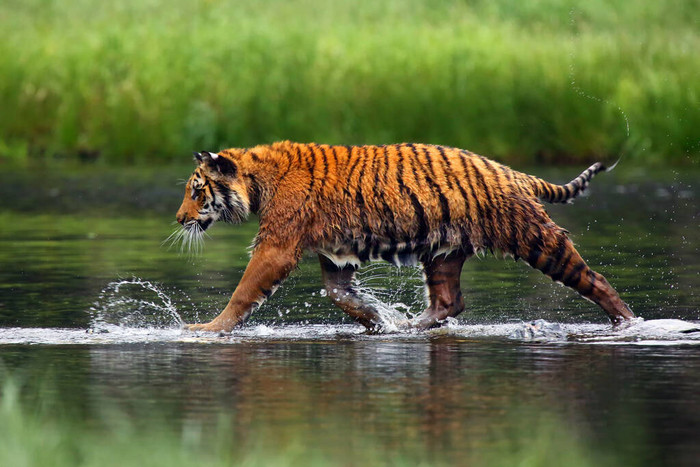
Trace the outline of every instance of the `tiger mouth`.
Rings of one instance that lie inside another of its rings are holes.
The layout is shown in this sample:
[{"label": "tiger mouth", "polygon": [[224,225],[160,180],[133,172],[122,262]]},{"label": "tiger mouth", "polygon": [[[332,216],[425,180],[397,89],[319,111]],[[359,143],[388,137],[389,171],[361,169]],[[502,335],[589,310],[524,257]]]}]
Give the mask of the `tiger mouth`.
[{"label": "tiger mouth", "polygon": [[213,219],[208,219],[202,220],[194,219],[185,223],[183,226],[186,230],[197,230],[204,231],[213,223]]}]

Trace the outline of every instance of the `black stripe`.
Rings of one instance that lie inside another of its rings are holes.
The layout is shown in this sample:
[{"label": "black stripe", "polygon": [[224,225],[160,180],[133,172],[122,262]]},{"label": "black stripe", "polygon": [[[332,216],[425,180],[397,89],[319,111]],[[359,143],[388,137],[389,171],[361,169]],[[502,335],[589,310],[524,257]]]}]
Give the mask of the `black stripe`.
[{"label": "black stripe", "polygon": [[365,168],[369,159],[370,159],[367,145],[361,148],[360,156],[362,154],[362,161],[360,165],[360,169],[358,177],[358,191],[362,191],[362,186],[363,178],[366,173]]},{"label": "black stripe", "polygon": [[[502,225],[508,223],[509,219],[502,218],[502,214],[510,214],[510,211],[502,212],[501,207],[505,198],[503,191],[503,188],[498,178],[498,171],[489,160],[481,156],[479,156],[487,170],[489,170],[493,175],[493,197],[491,200],[491,204],[493,207],[493,215],[494,221],[499,223]],[[510,219],[510,223],[513,224],[512,219]],[[495,202],[498,197],[498,203]]]},{"label": "black stripe", "polygon": [[596,281],[595,276],[592,269],[586,270],[586,275],[589,281],[588,286],[584,289],[579,288],[580,285],[583,279],[579,280],[579,282],[576,287],[578,292],[584,296],[588,296],[592,293]]},{"label": "black stripe", "polygon": [[537,268],[537,263],[542,254],[543,242],[541,229],[537,228],[537,234],[534,240],[530,246],[530,249],[528,254],[527,261],[533,268]]},{"label": "black stripe", "polygon": [[[200,192],[205,194],[206,196],[206,191],[208,191],[211,198],[211,200],[212,204],[216,205],[216,201],[217,197],[215,192],[212,188],[208,179],[207,179],[202,186]],[[229,188],[225,185],[222,185],[225,186],[227,190]],[[206,190],[204,190],[208,187],[210,189]]]},{"label": "black stripe", "polygon": [[443,284],[447,281],[443,279],[442,280],[438,279],[437,280],[428,278],[426,281],[426,285],[430,286],[434,286]]},{"label": "black stripe", "polygon": [[[445,178],[447,182],[449,187],[452,188],[452,184],[450,178],[453,174],[453,170],[452,165],[449,159],[446,154],[444,146],[435,146],[441,156],[446,167],[443,171],[445,174]],[[427,157],[427,151],[426,154]]]},{"label": "black stripe", "polygon": [[249,178],[248,190],[247,190],[249,201],[249,208],[252,213],[257,213],[260,208],[261,189],[254,175],[250,174],[245,176]]},{"label": "black stripe", "polygon": [[[418,223],[418,229],[414,238],[422,240],[426,237],[429,231],[429,226],[425,215],[425,211],[423,207],[420,203],[415,193],[407,186],[403,183],[403,175],[402,170],[398,172],[400,177],[399,186],[405,193],[407,193],[411,201]],[[399,156],[397,160],[402,161],[403,154],[400,150],[399,146],[395,146]],[[412,166],[412,170],[416,183],[418,183],[417,173],[415,166]],[[403,170],[403,163],[401,167]]]},{"label": "black stripe", "polygon": [[381,254],[381,258],[386,261],[392,263],[394,262],[394,255],[396,252],[397,247],[396,244],[392,243],[387,250],[382,251]]},{"label": "black stripe", "polygon": [[554,257],[556,261],[556,264],[560,264],[564,261],[564,256],[567,252],[567,239],[565,235],[559,235],[557,242],[557,248],[554,253]]},{"label": "black stripe", "polygon": [[362,212],[364,212],[366,208],[364,198],[361,189],[358,189],[356,192],[355,200],[358,207],[361,211]]},{"label": "black stripe", "polygon": [[541,181],[543,189],[545,195],[545,199],[549,201],[553,201],[554,194],[552,188],[548,182],[542,181]]},{"label": "black stripe", "polygon": [[326,152],[323,146],[319,146],[317,145],[316,147],[321,153],[323,161],[324,167],[324,174],[322,179],[321,180],[321,189],[323,189],[327,179],[329,171],[328,161]]},{"label": "black stripe", "polygon": [[283,180],[287,175],[291,169],[292,167],[291,155],[291,151],[285,148],[282,152],[287,158],[287,166],[284,172],[281,174],[280,179]]},{"label": "black stripe", "polygon": [[379,169],[378,171],[376,167],[374,167],[377,159],[376,151],[377,150],[373,151],[373,159],[374,177],[374,187],[373,187],[375,194],[377,200],[381,199],[381,197],[378,192],[379,188]]},{"label": "black stripe", "polygon": [[[310,177],[310,180],[308,184],[306,197],[304,203],[303,201],[302,206],[306,206],[310,199],[312,195],[315,182],[314,172],[313,157],[312,158],[311,165],[305,164],[303,166],[308,172]],[[301,169],[303,161],[303,156],[301,152],[301,144],[297,144],[297,151],[299,158],[299,166]],[[310,145],[303,145],[305,149],[310,149]],[[313,156],[313,150],[312,153]]]},{"label": "black stripe", "polygon": [[324,255],[319,256],[321,259],[320,264],[322,269],[327,272],[331,272],[334,273],[339,272],[343,269],[338,266],[332,261]]},{"label": "black stripe", "polygon": [[371,256],[374,258],[380,257],[380,252],[381,242],[375,240],[371,242],[370,241],[371,251]]},{"label": "black stripe", "polygon": [[[485,181],[479,169],[475,164],[471,163],[474,170],[474,176],[476,180],[481,186],[484,193],[487,199],[487,203],[482,208],[482,218],[481,222],[484,234],[486,234],[487,227],[490,232],[490,235],[485,235],[486,244],[487,247],[491,248],[494,235],[493,232],[493,227],[491,224],[492,219],[491,212],[492,214],[493,199]],[[481,204],[478,197],[475,197],[478,206]]]},{"label": "black stripe", "polygon": [[[400,194],[404,194],[408,191],[405,185],[403,177],[403,169],[404,171],[403,162],[403,158],[399,156],[396,159],[397,163],[396,172],[396,181]],[[410,240],[410,236],[407,232],[402,236],[401,240],[406,241]],[[384,156],[388,158],[388,151],[385,146],[381,146]],[[397,233],[398,235],[398,228]]]},{"label": "black stripe", "polygon": [[[429,176],[434,180],[437,178],[436,173],[432,165],[433,160],[429,152],[425,146],[420,147],[426,160],[426,163],[420,165],[425,166]],[[413,144],[409,144],[419,161],[417,150]],[[446,177],[445,177],[448,182],[448,186],[450,184]]]},{"label": "black stripe", "polygon": [[[362,153],[361,148],[358,148],[358,154],[355,160],[350,167],[348,174],[348,183],[350,183],[355,170],[361,160],[360,154]],[[348,157],[348,161],[350,160],[352,153],[352,148],[350,148]]]},{"label": "black stripe", "polygon": [[[462,150],[459,155],[460,155],[459,159],[463,169],[464,175],[467,180],[468,185],[473,197],[477,213],[480,219],[473,219],[471,223],[478,225],[482,232],[482,236],[486,239],[487,235],[485,231],[483,223],[479,222],[482,217],[483,219],[483,212],[480,204],[476,195],[476,191],[472,182],[470,173],[467,166],[468,158],[468,152]],[[467,205],[467,210],[469,207],[468,202],[468,198],[466,195],[465,198]],[[470,213],[469,209],[467,212]]]},{"label": "black stripe", "polygon": [[406,243],[402,248],[397,248],[397,265],[401,265],[408,264],[412,258],[415,252],[413,250],[410,244]]},{"label": "black stripe", "polygon": [[564,236],[559,236],[557,243],[557,247],[556,251],[549,254],[547,256],[545,264],[540,270],[544,273],[551,276],[553,272],[556,272],[555,267],[560,261],[563,255],[566,248],[566,242]]},{"label": "black stripe", "polygon": [[586,183],[585,179],[577,179],[575,184],[572,185],[573,196],[576,197],[585,189],[585,185]]},{"label": "black stripe", "polygon": [[[314,173],[315,173],[315,168],[314,159],[315,159],[312,147],[308,144],[305,149],[310,150],[311,154],[310,160],[307,156],[306,161],[308,164],[306,167],[310,175],[309,190],[307,197],[307,201],[313,191],[313,189],[316,181]],[[304,158],[300,151],[300,157],[302,161]]]},{"label": "black stripe", "polygon": [[262,288],[260,289],[261,293],[266,297],[264,298],[269,298],[272,294],[272,290],[270,289]]},{"label": "black stripe", "polygon": [[533,268],[537,268],[537,263],[542,254],[541,248],[537,247],[531,247],[529,252],[528,254],[527,261]]},{"label": "black stripe", "polygon": [[[374,168],[375,174],[375,183],[373,188],[375,199],[382,204],[382,210],[385,220],[383,223],[386,227],[382,233],[387,236],[393,235],[395,228],[394,229],[395,222],[394,213],[388,204],[386,199],[380,191],[382,187],[380,183],[380,177],[379,162],[377,159],[377,153],[376,148],[373,151],[373,158],[376,163]],[[383,157],[384,175],[384,186],[386,186],[386,174],[388,170],[388,157]]]},{"label": "black stripe", "polygon": [[565,276],[564,276],[562,281],[564,285],[575,288],[579,284],[580,280],[581,273],[587,266],[585,262],[581,261],[573,267],[571,271]]},{"label": "black stripe", "polygon": [[[443,170],[446,182],[449,188],[452,189],[454,185],[456,185],[461,194],[463,199],[466,204],[466,209],[467,219],[469,222],[469,202],[467,193],[462,186],[453,169],[450,161],[445,152],[445,148],[441,146],[436,146],[436,148],[442,157],[444,162],[449,170],[445,169]],[[424,153],[428,159],[428,152],[427,148],[424,148]],[[467,171],[465,167],[465,176]],[[464,166],[464,162],[462,162],[463,168]]]},{"label": "black stripe", "polygon": [[[396,235],[396,225],[394,213],[391,207],[384,201],[385,210],[385,214],[389,220],[389,224],[390,230],[385,234],[392,236]],[[386,187],[388,183],[389,163],[389,158],[385,153],[382,158],[383,160],[383,186]],[[386,200],[385,196],[380,196],[381,200]]]},{"label": "black stripe", "polygon": [[[397,183],[401,191],[405,189],[405,186],[403,178],[403,158],[401,157],[397,157]],[[388,154],[386,148],[382,148],[384,149],[384,153],[388,158]]]},{"label": "black stripe", "polygon": [[[445,163],[449,165],[451,171],[445,171],[445,178],[450,188],[452,187],[451,179],[454,179],[454,183],[460,192],[465,205],[465,221],[470,229],[472,226],[472,220],[470,216],[470,207],[468,194],[455,174],[442,146],[437,146],[438,150],[445,160]],[[465,173],[466,178],[468,175],[462,155],[458,155]],[[427,150],[425,147],[423,151],[427,154]]]},{"label": "black stripe", "polygon": [[[367,262],[369,259],[370,252],[370,248],[368,246],[365,242],[360,243],[362,244],[357,244],[355,251],[356,254],[361,262]],[[359,248],[362,247],[362,249]]]},{"label": "black stripe", "polygon": [[562,201],[567,201],[572,195],[571,189],[568,185],[564,185],[564,187],[563,187],[565,195]]},{"label": "black stripe", "polygon": [[[405,184],[404,179],[404,160],[400,153],[397,158],[397,171],[396,169],[397,177],[397,183],[399,190],[400,194],[410,194],[410,190],[408,188]],[[410,232],[405,232],[401,239],[406,242],[410,241],[411,237]],[[388,157],[388,150],[386,146],[382,145],[381,147],[383,150],[385,155]]]},{"label": "black stripe", "polygon": [[[565,272],[565,268],[561,267],[560,263],[559,265],[556,265],[555,270],[551,275],[552,280],[561,282]],[[568,261],[569,257],[568,255],[564,261]]]},{"label": "black stripe", "polygon": [[[334,162],[334,176],[336,176],[332,178],[337,178],[339,171],[339,161],[337,151],[337,146],[328,145],[329,152],[327,157],[331,158]],[[327,166],[327,174],[330,174],[331,168],[329,163]]]},{"label": "black stripe", "polygon": [[299,168],[302,164],[302,158],[300,144],[296,144],[294,153],[295,157],[295,163]]},{"label": "black stripe", "polygon": [[369,235],[371,232],[368,223],[367,215],[368,209],[362,191],[362,186],[363,178],[366,173],[365,167],[370,159],[367,145],[362,148],[361,154],[366,156],[362,158],[362,162],[360,166],[360,170],[358,178],[356,197],[356,201],[358,204],[362,228],[364,233]]},{"label": "black stripe", "polygon": [[[331,154],[335,162],[336,170],[337,173],[338,161],[338,157],[336,151],[336,147],[334,146],[330,146]],[[329,168],[330,170],[330,167]]]},{"label": "black stripe", "polygon": [[[227,208],[232,209],[230,202],[230,195],[231,189],[225,184],[219,181],[212,180],[212,182],[216,187],[222,199],[224,204]],[[211,190],[212,196],[214,196],[214,190]]]},{"label": "black stripe", "polygon": [[418,219],[418,230],[416,235],[416,239],[421,240],[425,239],[429,231],[429,226],[426,219],[425,212],[423,207],[420,203],[416,195],[408,189],[411,202],[415,212]]},{"label": "black stripe", "polygon": [[[439,199],[442,215],[442,222],[447,225],[451,224],[451,214],[448,201],[439,185],[434,179],[434,175],[431,177],[423,173],[424,178],[437,194]],[[411,150],[415,164],[413,168],[413,171],[416,182],[418,182],[417,170],[416,169],[417,165],[423,166],[420,161],[416,147],[412,144],[408,144],[408,146]],[[429,165],[429,157],[428,159],[428,167]],[[428,157],[427,153],[425,157]]]},{"label": "black stripe", "polygon": [[561,198],[563,194],[561,187],[559,186],[553,185],[555,186],[551,186],[552,190],[553,193],[551,198],[550,199],[551,202],[556,203],[560,202]]}]

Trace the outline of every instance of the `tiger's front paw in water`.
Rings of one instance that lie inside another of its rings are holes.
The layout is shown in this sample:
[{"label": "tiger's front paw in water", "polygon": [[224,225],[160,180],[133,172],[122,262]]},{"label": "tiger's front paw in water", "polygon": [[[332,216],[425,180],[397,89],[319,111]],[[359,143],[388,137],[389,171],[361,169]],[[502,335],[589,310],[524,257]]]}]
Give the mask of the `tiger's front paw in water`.
[{"label": "tiger's front paw in water", "polygon": [[214,332],[218,331],[218,329],[214,329],[210,326],[210,322],[206,324],[185,324],[184,326],[184,330],[191,331],[199,331]]},{"label": "tiger's front paw in water", "polygon": [[234,326],[229,326],[224,323],[215,320],[208,323],[194,324],[185,324],[184,329],[188,331],[193,331],[216,332],[230,332]]}]

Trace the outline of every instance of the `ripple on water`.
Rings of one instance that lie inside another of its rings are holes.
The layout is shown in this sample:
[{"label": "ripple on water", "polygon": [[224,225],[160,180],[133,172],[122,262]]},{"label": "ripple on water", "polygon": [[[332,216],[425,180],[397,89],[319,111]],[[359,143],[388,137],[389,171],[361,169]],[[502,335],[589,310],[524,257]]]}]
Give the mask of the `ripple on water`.
[{"label": "ripple on water", "polygon": [[263,340],[343,341],[360,339],[410,342],[442,338],[494,340],[529,343],[587,344],[608,345],[700,345],[700,323],[677,320],[640,320],[622,329],[613,330],[609,325],[581,323],[553,323],[539,320],[532,322],[469,325],[453,322],[443,327],[425,332],[401,331],[376,335],[365,334],[362,327],[350,324],[330,325],[304,325],[292,324],[270,325],[261,324],[241,327],[230,333],[194,333],[178,328],[134,327],[106,325],[99,329],[17,328],[0,328],[0,344],[120,344],[143,343],[212,343],[221,344]]}]

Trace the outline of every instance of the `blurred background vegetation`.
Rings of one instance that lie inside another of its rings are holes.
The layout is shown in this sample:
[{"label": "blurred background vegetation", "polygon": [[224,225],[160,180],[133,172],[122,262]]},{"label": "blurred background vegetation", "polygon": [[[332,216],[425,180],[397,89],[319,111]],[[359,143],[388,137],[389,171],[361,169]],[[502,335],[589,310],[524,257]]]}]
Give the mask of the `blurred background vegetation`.
[{"label": "blurred background vegetation", "polygon": [[30,159],[86,160],[120,164],[163,162],[189,157],[189,151],[258,144],[283,139],[344,144],[385,143],[407,141],[437,143],[467,148],[509,163],[578,163],[599,159],[611,161],[623,154],[645,165],[694,165],[700,158],[700,37],[697,20],[700,9],[698,0],[613,0],[471,0],[362,0],[344,3],[319,0],[126,0],[108,3],[86,0],[4,0],[0,6],[0,160],[23,163]]}]

